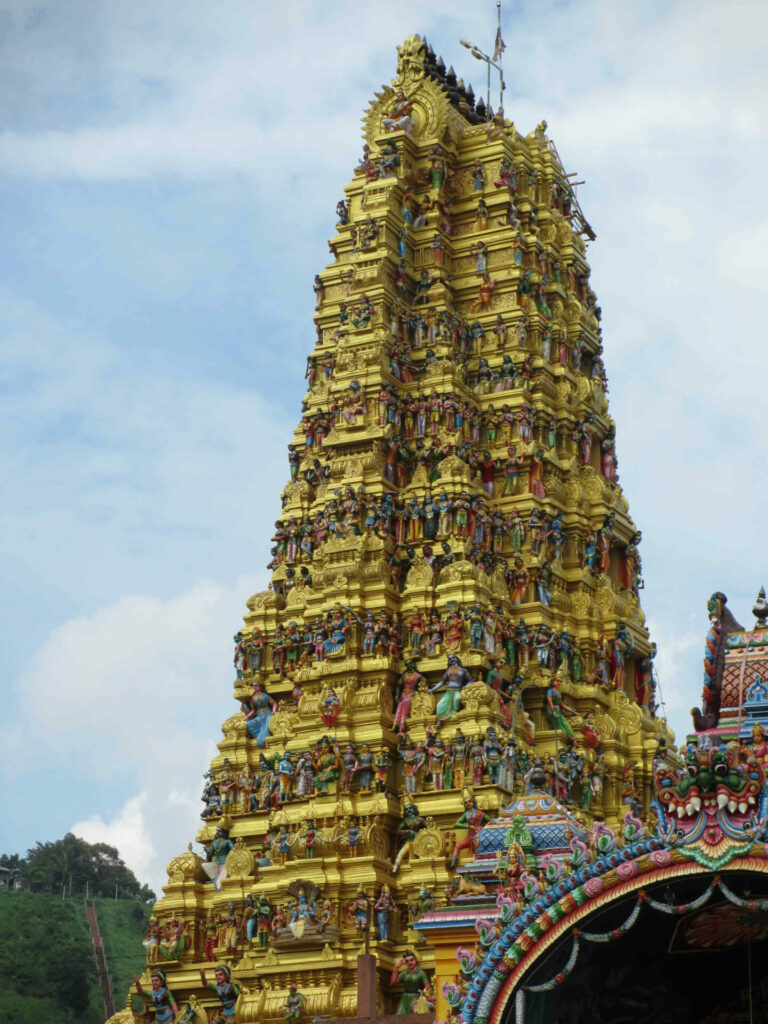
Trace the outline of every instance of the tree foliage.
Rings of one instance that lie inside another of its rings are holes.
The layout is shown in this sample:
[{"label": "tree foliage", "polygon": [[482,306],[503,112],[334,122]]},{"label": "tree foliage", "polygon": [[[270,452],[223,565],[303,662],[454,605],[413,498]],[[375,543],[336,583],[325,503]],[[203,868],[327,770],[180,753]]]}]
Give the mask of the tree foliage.
[{"label": "tree foliage", "polygon": [[105,843],[90,844],[68,832],[62,839],[53,842],[37,843],[22,860],[16,855],[1,855],[0,864],[20,870],[23,885],[34,890],[55,893],[88,893],[94,896],[117,896],[121,898],[133,898],[146,902],[155,901],[155,893],[137,880],[132,871],[125,865],[116,848]]}]

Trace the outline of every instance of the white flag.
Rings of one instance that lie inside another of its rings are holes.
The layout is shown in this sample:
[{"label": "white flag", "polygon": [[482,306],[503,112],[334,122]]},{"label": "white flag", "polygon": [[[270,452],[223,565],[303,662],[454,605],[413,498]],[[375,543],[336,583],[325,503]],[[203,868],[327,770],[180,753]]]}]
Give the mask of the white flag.
[{"label": "white flag", "polygon": [[493,60],[498,60],[501,56],[506,47],[501,35],[501,26],[497,30],[493,56]]}]

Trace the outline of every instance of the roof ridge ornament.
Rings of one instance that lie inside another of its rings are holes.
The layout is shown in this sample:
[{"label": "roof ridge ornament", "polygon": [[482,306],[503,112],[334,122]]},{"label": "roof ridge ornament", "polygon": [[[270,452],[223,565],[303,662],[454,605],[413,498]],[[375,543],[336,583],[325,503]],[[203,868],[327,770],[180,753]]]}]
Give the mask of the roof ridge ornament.
[{"label": "roof ridge ornament", "polygon": [[757,599],[752,610],[753,614],[757,620],[755,626],[756,630],[762,630],[768,628],[768,602],[766,598],[765,588],[761,586]]},{"label": "roof ridge ornament", "polygon": [[397,47],[398,62],[397,67],[397,84],[404,88],[414,85],[425,75],[425,64],[427,60],[427,44],[418,34],[412,34],[406,38],[402,44]]}]

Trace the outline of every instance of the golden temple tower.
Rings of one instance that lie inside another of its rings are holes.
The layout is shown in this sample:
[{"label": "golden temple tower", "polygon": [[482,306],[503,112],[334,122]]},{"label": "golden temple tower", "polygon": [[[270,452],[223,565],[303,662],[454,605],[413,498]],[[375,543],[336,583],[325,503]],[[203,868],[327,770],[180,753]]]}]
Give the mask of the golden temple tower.
[{"label": "golden temple tower", "polygon": [[[198,834],[206,860],[190,850],[174,859],[147,938],[148,970],[161,966],[179,1013],[261,1022],[422,1011],[448,1016],[440,985],[455,974],[454,949],[436,946],[413,926],[420,914],[468,887],[460,868],[473,855],[480,825],[525,793],[548,792],[586,829],[596,820],[614,826],[628,812],[648,814],[653,753],[671,737],[655,710],[652,653],[638,594],[642,584],[637,532],[618,481],[614,425],[608,410],[599,311],[591,284],[584,238],[594,239],[544,122],[524,137],[501,115],[493,116],[416,35],[399,47],[396,79],[378,94],[364,116],[364,153],[338,209],[331,262],[316,278],[316,345],[307,362],[308,393],[289,450],[290,471],[273,540],[270,589],[251,598],[236,644],[235,713],[228,719],[206,782],[204,823]],[[375,957],[376,987],[358,1002],[358,956],[369,949]],[[217,966],[226,966],[237,989],[208,989]],[[410,949],[418,964],[401,962]]]}]

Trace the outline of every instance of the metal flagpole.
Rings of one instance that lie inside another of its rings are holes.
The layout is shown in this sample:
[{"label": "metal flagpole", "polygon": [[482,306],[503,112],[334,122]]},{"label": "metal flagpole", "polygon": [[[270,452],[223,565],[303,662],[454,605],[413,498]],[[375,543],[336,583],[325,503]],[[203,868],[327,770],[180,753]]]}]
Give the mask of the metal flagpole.
[{"label": "metal flagpole", "polygon": [[505,88],[502,65],[503,59],[503,52],[505,48],[501,32],[501,0],[497,0],[497,31],[494,49],[493,59],[498,61],[498,69],[500,78],[499,83],[500,89],[499,110],[503,111],[503,93]]},{"label": "metal flagpole", "polygon": [[493,58],[489,56],[465,38],[460,39],[460,44],[470,51],[473,57],[478,60],[483,61],[487,64],[487,79],[486,110],[490,110],[490,83],[491,67],[498,71],[500,92],[499,109],[503,109],[503,94],[505,87],[501,62],[501,56],[505,47],[501,34],[501,0],[497,0],[497,30],[494,47]]}]

